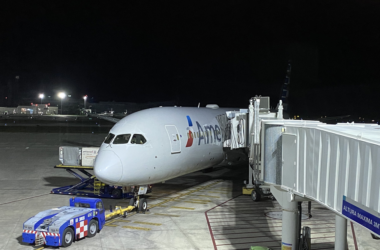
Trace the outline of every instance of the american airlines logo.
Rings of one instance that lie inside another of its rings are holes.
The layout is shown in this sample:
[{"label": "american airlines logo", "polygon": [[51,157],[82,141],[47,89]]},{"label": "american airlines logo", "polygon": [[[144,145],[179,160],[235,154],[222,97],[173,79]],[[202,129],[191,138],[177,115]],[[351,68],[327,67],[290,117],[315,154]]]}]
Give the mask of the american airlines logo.
[{"label": "american airlines logo", "polygon": [[189,127],[187,128],[188,132],[187,131],[188,140],[186,146],[187,147],[191,147],[193,143],[194,140],[198,139],[198,145],[202,144],[200,143],[207,144],[221,142],[222,139],[220,127],[217,125],[207,125],[201,126],[198,121],[195,121],[197,126],[197,132],[194,131],[194,129],[192,121],[189,115],[187,117]]}]

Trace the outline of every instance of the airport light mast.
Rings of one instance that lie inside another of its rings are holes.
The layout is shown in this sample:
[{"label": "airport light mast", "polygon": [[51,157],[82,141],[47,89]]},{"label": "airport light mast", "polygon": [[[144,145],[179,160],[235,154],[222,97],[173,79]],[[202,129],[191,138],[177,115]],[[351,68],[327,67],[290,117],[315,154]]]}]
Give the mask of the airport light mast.
[{"label": "airport light mast", "polygon": [[59,98],[61,98],[61,114],[63,114],[63,108],[62,103],[63,99],[67,96],[66,95],[64,92],[60,92],[58,95]]},{"label": "airport light mast", "polygon": [[44,94],[39,94],[39,98],[41,99],[41,105],[42,103],[42,99],[44,98]]},{"label": "airport light mast", "polygon": [[83,97],[84,101],[84,109],[86,109],[86,103],[87,95],[86,95]]}]

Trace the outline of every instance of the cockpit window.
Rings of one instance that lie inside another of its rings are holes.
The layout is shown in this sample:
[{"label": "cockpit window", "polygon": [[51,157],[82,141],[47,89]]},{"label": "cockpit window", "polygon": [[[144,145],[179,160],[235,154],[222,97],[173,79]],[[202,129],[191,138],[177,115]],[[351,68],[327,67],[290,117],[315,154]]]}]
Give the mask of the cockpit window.
[{"label": "cockpit window", "polygon": [[115,136],[114,134],[110,133],[106,138],[104,142],[104,143],[109,144]]},{"label": "cockpit window", "polygon": [[132,134],[122,134],[124,135],[120,135],[116,136],[116,137],[113,142],[113,144],[125,144],[129,142],[131,135]]},{"label": "cockpit window", "polygon": [[144,144],[146,141],[145,137],[143,135],[139,134],[134,134],[131,141],[131,144]]}]

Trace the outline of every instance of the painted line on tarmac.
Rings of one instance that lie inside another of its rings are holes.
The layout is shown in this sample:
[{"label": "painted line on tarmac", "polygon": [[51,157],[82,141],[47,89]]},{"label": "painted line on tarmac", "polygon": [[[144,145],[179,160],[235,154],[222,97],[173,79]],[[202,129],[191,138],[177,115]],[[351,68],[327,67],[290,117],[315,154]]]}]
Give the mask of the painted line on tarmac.
[{"label": "painted line on tarmac", "polygon": [[[197,194],[192,194],[194,193],[204,189],[206,189],[215,185],[223,181],[221,180],[217,180],[205,186],[201,186],[188,192],[184,193],[181,194],[181,195],[170,198],[156,204],[154,204],[148,207],[149,210],[155,207],[168,207],[163,205],[166,204],[166,203],[177,200],[187,195],[195,195]],[[104,225],[106,226],[115,227],[119,226],[117,225],[112,223],[117,222],[118,217],[111,219]],[[194,210],[195,208],[176,207],[172,207],[172,208],[185,209],[190,210]],[[132,213],[128,213],[127,218],[136,214],[136,212],[130,212]],[[160,214],[155,213],[157,214],[156,215],[170,216],[175,217],[179,217],[179,216]],[[209,197],[219,198],[221,197],[215,196],[206,196]],[[198,196],[202,196],[203,195],[196,195]]]},{"label": "painted line on tarmac", "polygon": [[194,194],[193,196],[198,196],[205,197],[216,198],[220,198],[220,196],[216,196],[204,195],[198,195]]},{"label": "painted line on tarmac", "polygon": [[163,224],[157,223],[145,222],[139,221],[135,221],[132,223],[141,224],[152,225],[156,226],[160,226]]},{"label": "painted line on tarmac", "polygon": [[196,208],[183,207],[173,206],[170,208],[183,209],[189,210],[193,210]]},{"label": "painted line on tarmac", "polygon": [[157,213],[152,214],[155,215],[163,216],[174,217],[180,217],[180,215],[169,214]]},{"label": "painted line on tarmac", "polygon": [[120,225],[118,225],[113,223],[122,222],[126,223],[131,222],[130,220],[126,220],[118,219],[119,220],[114,220],[111,222],[109,222],[105,223],[105,226],[116,227]]},{"label": "painted line on tarmac", "polygon": [[180,202],[186,203],[199,204],[207,204],[207,202],[192,201],[191,201],[182,201]]},{"label": "painted line on tarmac", "polygon": [[21,201],[25,200],[39,197],[51,194],[49,193],[45,193],[47,194],[43,194],[29,197],[25,198],[12,201],[8,202],[2,203],[0,205],[4,205],[12,203]]},{"label": "painted line on tarmac", "polygon": [[192,201],[206,202],[211,202],[211,200],[195,199],[188,199]]},{"label": "painted line on tarmac", "polygon": [[133,229],[138,230],[150,231],[152,229],[150,228],[137,227],[131,226],[123,226],[123,228]]},{"label": "painted line on tarmac", "polygon": [[222,180],[218,180],[216,181],[215,181],[210,184],[203,186],[199,187],[195,189],[177,196],[173,197],[169,199],[167,199],[159,203],[153,205],[148,208],[150,209],[159,206],[160,206],[166,203],[177,200],[183,197],[184,196],[188,195],[192,195],[193,193],[198,192],[201,190],[206,189],[219,183],[223,181]]}]

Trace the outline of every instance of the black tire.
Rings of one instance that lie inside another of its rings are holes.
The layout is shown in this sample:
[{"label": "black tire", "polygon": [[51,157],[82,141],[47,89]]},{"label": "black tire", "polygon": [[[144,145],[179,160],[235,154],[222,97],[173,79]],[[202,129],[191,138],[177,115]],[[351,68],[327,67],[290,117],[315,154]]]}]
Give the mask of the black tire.
[{"label": "black tire", "polygon": [[89,224],[88,227],[88,232],[87,237],[91,237],[90,238],[95,236],[98,231],[98,221],[93,219],[92,219]]},{"label": "black tire", "polygon": [[138,209],[140,213],[141,212],[145,213],[147,211],[148,205],[147,200],[144,198],[140,198],[139,201],[139,205]]},{"label": "black tire", "polygon": [[112,196],[115,198],[121,198],[122,194],[122,193],[121,189],[113,189],[112,192]]},{"label": "black tire", "polygon": [[74,239],[74,230],[72,228],[68,227],[64,230],[62,237],[62,245],[63,247],[67,247],[71,245]]},{"label": "black tire", "polygon": [[251,194],[251,197],[254,202],[260,201],[261,197],[260,193],[255,191],[254,189]]},{"label": "black tire", "polygon": [[124,212],[123,213],[122,217],[125,218],[126,218],[128,213],[126,211]]},{"label": "black tire", "polygon": [[135,200],[135,198],[131,198],[129,202],[129,206],[134,206]]}]

